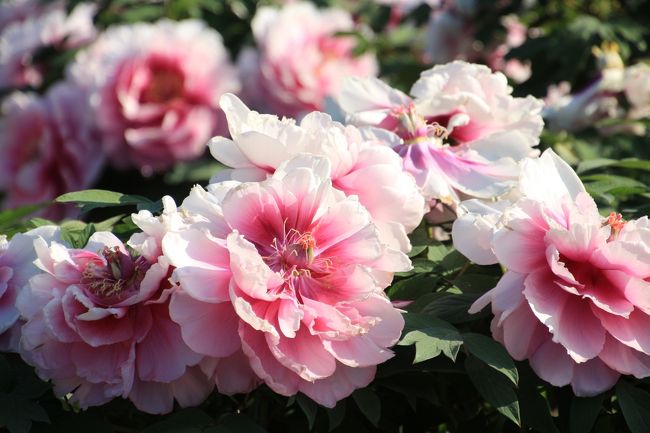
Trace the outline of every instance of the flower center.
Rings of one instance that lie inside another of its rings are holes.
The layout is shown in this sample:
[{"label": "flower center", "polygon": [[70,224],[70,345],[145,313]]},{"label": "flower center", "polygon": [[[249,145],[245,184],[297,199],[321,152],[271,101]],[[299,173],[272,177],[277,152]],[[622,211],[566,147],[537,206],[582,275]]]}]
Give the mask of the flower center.
[{"label": "flower center", "polygon": [[81,283],[94,298],[104,305],[110,305],[118,303],[138,292],[142,281],[151,264],[142,256],[134,258],[124,253],[117,247],[111,248],[106,247],[100,252],[106,261],[89,261],[82,273]]},{"label": "flower center", "polygon": [[181,97],[184,90],[184,78],[182,72],[167,65],[152,65],[151,76],[151,81],[144,90],[142,94],[142,102],[151,103],[165,103]]},{"label": "flower center", "polygon": [[627,222],[623,220],[622,215],[614,212],[611,212],[605,221],[603,225],[609,225],[611,228],[611,234],[608,241],[610,241],[616,238]]},{"label": "flower center", "polygon": [[417,112],[414,105],[411,101],[409,104],[399,106],[392,109],[390,114],[399,122],[395,132],[403,139],[406,144],[413,144],[433,138],[440,140],[447,138],[448,134],[447,129],[437,122],[429,122],[421,115]]}]

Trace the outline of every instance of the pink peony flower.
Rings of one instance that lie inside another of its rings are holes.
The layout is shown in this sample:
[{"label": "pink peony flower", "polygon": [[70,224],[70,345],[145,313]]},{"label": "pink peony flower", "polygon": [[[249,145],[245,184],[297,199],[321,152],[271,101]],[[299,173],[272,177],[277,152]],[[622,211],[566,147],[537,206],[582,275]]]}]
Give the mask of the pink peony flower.
[{"label": "pink peony flower", "polygon": [[[529,359],[531,366],[540,377],[556,386],[571,385],[577,396],[592,396],[609,389],[621,374],[631,374],[639,378],[650,376],[650,345],[646,333],[650,318],[650,223],[647,217],[626,222],[613,213],[609,218],[601,218],[594,203],[571,168],[548,149],[539,160],[529,160],[523,163],[520,187],[521,197],[505,208],[499,219],[481,219],[476,215],[469,214],[456,222],[453,232],[455,246],[471,259],[486,263],[498,262],[508,269],[495,288],[488,292],[473,305],[470,312],[477,312],[491,302],[493,314],[492,331],[494,338],[503,343],[510,354],[517,360]],[[474,219],[475,238],[484,242],[473,242],[463,229],[471,225]]]},{"label": "pink peony flower", "polygon": [[638,63],[625,69],[624,82],[624,89],[625,95],[631,106],[629,116],[633,119],[640,119],[650,117],[650,65],[643,63]]},{"label": "pink peony flower", "polygon": [[[91,114],[88,109],[86,96],[80,89],[68,84],[57,84],[48,91],[43,99],[31,94],[15,93],[8,97],[3,104],[3,116],[0,120],[0,190],[6,193],[4,207],[9,208],[48,201],[63,193],[89,187],[99,174],[104,158],[98,143],[99,137]],[[71,209],[61,206],[48,208],[42,215],[50,218],[59,219],[70,213]]]},{"label": "pink peony flower", "polygon": [[29,231],[23,234],[19,233],[14,235],[9,242],[5,236],[0,236],[0,350],[14,352],[18,350],[18,343],[20,336],[20,329],[19,312],[15,305],[18,294],[29,278],[39,271],[33,263],[36,257],[33,244],[35,238],[40,237],[51,240],[58,239],[58,228],[53,226],[44,226]]},{"label": "pink peony flower", "polygon": [[[83,409],[105,403],[118,396],[130,399],[138,409],[151,413],[166,413],[173,409],[174,398],[182,406],[197,405],[205,399],[213,387],[199,365],[202,357],[184,344],[179,326],[169,318],[169,299],[172,287],[168,280],[170,270],[166,258],[148,255],[134,255],[110,232],[94,233],[84,249],[70,249],[59,243],[37,239],[34,243],[38,257],[35,263],[43,271],[32,277],[19,296],[17,306],[26,321],[22,328],[21,354],[43,380],[52,380],[56,396],[67,398]],[[155,243],[156,233],[149,235]],[[138,243],[134,243],[133,248],[137,251]]]},{"label": "pink peony flower", "polygon": [[393,248],[408,252],[410,245],[407,235],[419,225],[423,217],[424,202],[411,175],[402,170],[400,158],[377,139],[363,137],[358,129],[335,122],[326,114],[317,112],[309,113],[298,125],[291,119],[279,120],[276,116],[260,114],[250,110],[234,95],[225,95],[221,100],[221,105],[227,117],[232,140],[221,137],[214,137],[209,144],[212,155],[219,161],[233,169],[219,172],[212,181],[231,179],[243,181],[261,180],[273,174],[279,166],[294,156],[305,153],[326,157],[330,163],[333,186],[347,195],[356,195],[372,216],[381,233],[382,240]]},{"label": "pink peony flower", "polygon": [[96,32],[93,22],[96,6],[89,3],[81,3],[74,8],[68,16],[64,2],[57,2],[47,7],[40,7],[36,2],[15,2],[12,8],[8,7],[3,11],[10,16],[4,17],[0,16],[0,21],[7,20],[5,27],[0,24],[0,88],[31,86],[40,86],[43,78],[43,65],[35,64],[33,60],[34,55],[40,48],[51,47],[62,50],[79,47],[90,42],[95,38]]},{"label": "pink peony flower", "polygon": [[331,407],[358,388],[368,385],[375,375],[375,366],[391,357],[390,347],[397,341],[405,322],[382,291],[391,283],[393,272],[409,269],[411,263],[403,253],[388,250],[381,242],[370,215],[354,196],[346,197],[329,183],[329,161],[315,156],[302,156],[288,162],[265,181],[240,184],[234,181],[210,185],[207,191],[197,186],[183,204],[183,210],[195,220],[186,230],[167,233],[163,240],[164,254],[176,268],[172,277],[181,285],[171,300],[171,317],[181,325],[184,339],[195,351],[216,358],[225,356],[241,347],[256,375],[277,393],[288,396],[303,392],[320,404]]},{"label": "pink peony flower", "polygon": [[542,103],[533,97],[515,98],[510,95],[512,91],[502,73],[491,73],[488,67],[457,61],[424,72],[411,89],[412,98],[375,78],[346,80],[339,102],[352,124],[371,126],[390,130],[400,136],[401,140],[390,144],[403,159],[404,169],[413,174],[427,199],[437,199],[453,206],[459,202],[461,194],[472,197],[489,198],[503,194],[514,185],[518,172],[518,161],[537,154],[533,147],[537,145],[543,124],[540,114]]},{"label": "pink peony flower", "polygon": [[252,22],[252,28],[259,51],[249,49],[244,51],[239,61],[244,83],[244,95],[249,104],[263,111],[295,118],[305,112],[324,109],[326,98],[337,94],[344,78],[348,76],[371,76],[377,74],[377,62],[370,53],[354,57],[355,38],[347,36],[336,36],[336,32],[348,32],[356,29],[352,18],[345,10],[335,8],[320,10],[309,2],[297,2],[286,5],[281,9],[266,7],[259,8]]},{"label": "pink peony flower", "polygon": [[170,167],[176,162],[195,158],[203,154],[206,143],[211,136],[225,128],[221,123],[218,101],[223,92],[239,90],[239,84],[220,35],[200,21],[190,20],[179,22],[162,20],[154,24],[143,23],[113,27],[107,31],[86,51],[79,54],[69,70],[72,79],[90,89],[106,152],[118,168],[134,166],[147,174]]}]

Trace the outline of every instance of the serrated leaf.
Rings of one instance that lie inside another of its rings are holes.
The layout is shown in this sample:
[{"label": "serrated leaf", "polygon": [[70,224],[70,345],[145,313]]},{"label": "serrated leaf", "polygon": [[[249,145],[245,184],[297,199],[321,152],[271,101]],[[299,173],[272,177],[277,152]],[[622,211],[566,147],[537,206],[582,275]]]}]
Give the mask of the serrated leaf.
[{"label": "serrated leaf", "polygon": [[408,313],[404,315],[406,323],[402,338],[398,344],[403,346],[414,345],[416,353],[413,363],[419,363],[437,357],[442,353],[454,362],[462,344],[462,337],[458,330],[450,324],[434,317],[422,314],[412,313]]},{"label": "serrated leaf", "polygon": [[498,411],[519,426],[521,426],[521,419],[518,399],[510,381],[504,375],[499,373],[477,358],[472,356],[468,356],[465,361],[465,367],[470,379],[482,397]]},{"label": "serrated leaf", "polygon": [[314,401],[302,394],[298,394],[296,400],[299,406],[307,418],[309,429],[311,431],[315,423],[316,417],[318,410],[318,406]]},{"label": "serrated leaf", "polygon": [[628,384],[625,380],[619,380],[616,389],[616,396],[623,413],[626,422],[632,433],[645,433],[650,432],[650,394],[645,391]]},{"label": "serrated leaf", "polygon": [[364,415],[373,425],[377,426],[381,416],[381,401],[375,392],[368,388],[363,388],[355,391],[352,396],[359,409]]},{"label": "serrated leaf", "polygon": [[569,423],[570,425],[570,433],[590,433],[602,408],[602,406],[605,397],[604,393],[597,396],[587,398],[573,397],[571,402]]},{"label": "serrated leaf", "polygon": [[516,386],[518,383],[519,377],[518,372],[514,363],[505,349],[499,343],[488,337],[480,334],[472,333],[465,333],[463,336],[464,345],[470,353],[481,360],[489,366],[505,376]]}]

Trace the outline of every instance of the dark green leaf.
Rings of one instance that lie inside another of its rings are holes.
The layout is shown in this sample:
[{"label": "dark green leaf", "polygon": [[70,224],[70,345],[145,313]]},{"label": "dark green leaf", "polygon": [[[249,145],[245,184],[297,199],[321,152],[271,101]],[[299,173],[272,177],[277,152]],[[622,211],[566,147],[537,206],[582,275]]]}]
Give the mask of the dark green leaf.
[{"label": "dark green leaf", "polygon": [[162,421],[156,423],[141,431],[141,433],[201,433],[203,428],[213,423],[213,421],[211,417],[201,410],[196,408],[191,408],[182,410],[171,415]]},{"label": "dark green leaf", "polygon": [[541,433],[560,433],[554,422],[550,412],[549,406],[545,398],[536,387],[534,373],[524,370],[520,378],[518,395],[521,411],[522,422],[527,426]]},{"label": "dark green leaf", "polygon": [[601,394],[597,396],[586,398],[574,397],[571,402],[570,415],[570,433],[590,433],[602,408],[602,405],[606,394]]},{"label": "dark green leaf", "polygon": [[630,385],[623,379],[618,382],[616,389],[616,395],[624,416],[626,422],[632,433],[645,433],[650,432],[650,393]]},{"label": "dark green leaf", "polygon": [[428,315],[413,313],[408,313],[404,315],[406,323],[402,338],[398,345],[406,346],[415,344],[416,352],[413,363],[418,363],[438,356],[442,353],[450,359],[455,361],[457,355],[462,343],[462,338],[457,329],[448,323],[434,317]]},{"label": "dark green leaf", "polygon": [[82,206],[82,212],[87,212],[95,208],[119,206],[135,205],[139,208],[145,208],[154,207],[156,203],[146,197],[135,195],[128,195],[106,190],[92,189],[73,192],[64,194],[56,198],[56,202],[63,203],[76,203]]},{"label": "dark green leaf", "polygon": [[501,413],[520,427],[521,424],[520,411],[518,399],[516,394],[509,379],[478,359],[472,356],[468,356],[465,361],[465,368],[472,382],[481,396]]},{"label": "dark green leaf", "polygon": [[327,409],[327,412],[329,424],[329,432],[330,432],[339,426],[343,420],[345,416],[346,412],[346,405],[345,400],[342,400],[337,403],[335,407],[331,409]]},{"label": "dark green leaf", "polygon": [[355,391],[352,395],[353,398],[360,410],[373,425],[377,426],[381,416],[381,401],[375,392],[368,388],[364,388]]},{"label": "dark green leaf", "polygon": [[310,432],[312,430],[315,422],[318,409],[317,405],[314,401],[302,394],[298,394],[296,399],[299,406],[301,408],[307,419]]},{"label": "dark green leaf", "polygon": [[94,224],[84,224],[76,221],[74,222],[64,223],[61,227],[61,240],[63,241],[72,247],[80,249],[85,247],[92,234],[96,232]]},{"label": "dark green leaf", "polygon": [[236,433],[266,433],[266,430],[257,424],[255,422],[245,415],[239,414],[229,414],[221,420],[218,427],[225,427],[229,432]]},{"label": "dark green leaf", "polygon": [[491,367],[505,376],[515,385],[517,385],[519,376],[515,364],[501,344],[486,336],[474,333],[464,333],[463,338],[464,344],[468,351]]}]

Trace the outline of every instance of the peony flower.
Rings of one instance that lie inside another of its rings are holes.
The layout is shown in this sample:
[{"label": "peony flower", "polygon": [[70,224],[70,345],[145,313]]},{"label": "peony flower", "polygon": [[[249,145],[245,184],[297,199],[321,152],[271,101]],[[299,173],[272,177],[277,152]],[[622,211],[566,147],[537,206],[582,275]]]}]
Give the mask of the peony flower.
[{"label": "peony flower", "polygon": [[[543,379],[556,386],[571,385],[577,396],[597,395],[613,386],[620,374],[631,374],[639,378],[650,376],[650,345],[646,337],[650,314],[650,222],[647,217],[626,222],[613,212],[607,219],[600,216],[595,204],[572,169],[549,149],[538,160],[524,161],[519,187],[521,196],[504,209],[500,218],[494,218],[492,211],[483,211],[482,215],[469,213],[456,222],[452,234],[455,246],[470,259],[485,264],[498,262],[508,270],[496,286],[476,301],[469,312],[477,312],[490,303],[495,316],[492,322],[492,336],[504,345],[513,358],[520,360],[528,359],[533,370]],[[475,234],[462,233],[471,225]]]},{"label": "peony flower", "polygon": [[38,269],[33,263],[36,257],[33,245],[34,239],[39,237],[51,240],[58,239],[59,233],[58,228],[54,226],[43,226],[24,233],[15,234],[9,242],[5,236],[0,236],[0,350],[14,352],[18,350],[18,342],[20,338],[20,329],[19,312],[15,305],[18,294],[29,278],[37,273]]},{"label": "peony flower", "polygon": [[9,6],[4,10],[6,17],[0,16],[0,21],[6,21],[6,25],[0,25],[0,88],[7,87],[40,86],[43,78],[43,65],[35,64],[33,58],[38,50],[47,47],[51,47],[62,50],[76,48],[88,43],[95,38],[96,32],[93,22],[96,6],[89,3],[79,3],[68,16],[64,2],[57,2],[50,6],[40,8],[36,2],[14,2],[13,7]]},{"label": "peony flower", "polygon": [[336,123],[326,114],[317,112],[309,113],[298,125],[291,119],[279,120],[276,116],[260,114],[250,110],[234,95],[225,95],[221,101],[222,108],[226,114],[232,140],[221,137],[214,137],[209,144],[212,155],[219,161],[233,169],[219,172],[212,181],[231,179],[243,181],[262,180],[273,174],[279,166],[294,156],[305,153],[326,157],[330,163],[333,186],[347,195],[356,195],[372,216],[380,231],[383,241],[394,248],[407,251],[411,248],[407,235],[419,225],[423,217],[424,202],[412,177],[402,170],[400,158],[377,139],[364,137],[357,128]]},{"label": "peony flower", "polygon": [[[36,265],[42,271],[32,277],[18,297],[17,307],[26,321],[22,328],[21,354],[43,380],[52,380],[56,396],[67,398],[82,409],[103,404],[116,397],[130,398],[138,409],[151,413],[167,413],[173,409],[174,398],[182,406],[198,405],[214,388],[199,365],[203,357],[184,344],[179,326],[170,319],[169,300],[172,287],[167,278],[171,272],[166,258],[149,254],[137,255],[139,243],[133,243],[133,254],[110,232],[93,233],[84,249],[71,249],[57,242],[48,243],[42,238],[33,242],[37,253]],[[149,244],[156,242],[156,232],[149,233]]]},{"label": "peony flower", "polygon": [[80,53],[68,71],[72,79],[89,89],[103,137],[104,148],[114,164],[119,168],[136,167],[146,174],[169,167],[178,161],[193,159],[203,154],[207,140],[222,128],[218,106],[219,97],[225,92],[239,90],[239,84],[220,35],[201,22],[193,20],[177,22],[163,20],[153,24],[143,23],[113,27],[104,33],[87,51]]},{"label": "peony flower", "polygon": [[444,203],[454,205],[460,201],[460,194],[472,197],[491,198],[505,193],[513,186],[518,174],[518,161],[537,154],[534,148],[538,143],[543,124],[540,114],[542,103],[533,97],[515,98],[510,95],[512,91],[502,73],[491,73],[487,67],[456,61],[449,64],[435,67],[423,73],[411,90],[412,98],[376,79],[351,79],[346,82],[338,102],[348,115],[348,121],[359,126],[371,126],[389,130],[400,136],[401,140],[390,144],[402,158],[405,170],[413,174],[428,200],[438,199]]},{"label": "peony flower", "polygon": [[352,18],[345,10],[333,8],[320,10],[309,2],[295,2],[278,9],[266,7],[259,8],[252,22],[252,29],[259,51],[249,49],[244,51],[239,61],[244,83],[245,96],[251,105],[261,110],[284,116],[297,117],[305,112],[324,109],[326,98],[337,94],[344,78],[350,76],[371,76],[377,74],[377,62],[371,54],[353,55],[356,43],[353,37],[336,35],[337,32],[350,32],[356,28]]},{"label": "peony flower", "polygon": [[[102,166],[104,158],[98,143],[99,137],[91,114],[88,109],[86,96],[77,88],[68,84],[56,84],[42,99],[32,94],[14,93],[5,100],[3,106],[4,115],[0,120],[0,190],[6,194],[4,207],[9,208],[48,201],[63,193],[89,187],[97,177]],[[59,219],[70,213],[70,209],[61,206],[48,208],[43,214],[50,218]]]},{"label": "peony flower", "polygon": [[408,270],[411,263],[403,253],[388,250],[381,242],[370,215],[354,196],[346,197],[331,186],[328,160],[313,156],[302,156],[277,169],[273,176],[260,182],[240,183],[233,181],[209,185],[207,190],[196,186],[181,207],[195,220],[186,230],[166,233],[162,250],[176,268],[172,277],[181,286],[171,300],[171,316],[182,328],[185,342],[200,353],[217,359],[242,348],[254,372],[275,392],[287,396],[302,392],[324,406],[331,407],[358,388],[368,385],[375,375],[375,366],[394,355],[388,348],[398,340],[405,321],[382,291],[392,281],[392,272]]},{"label": "peony flower", "polygon": [[639,63],[625,69],[624,84],[624,89],[625,95],[631,106],[629,117],[633,119],[640,119],[650,117],[650,65],[643,63]]}]

